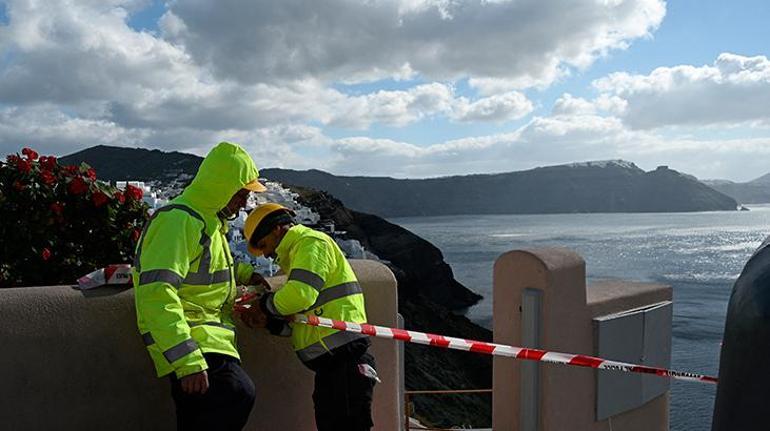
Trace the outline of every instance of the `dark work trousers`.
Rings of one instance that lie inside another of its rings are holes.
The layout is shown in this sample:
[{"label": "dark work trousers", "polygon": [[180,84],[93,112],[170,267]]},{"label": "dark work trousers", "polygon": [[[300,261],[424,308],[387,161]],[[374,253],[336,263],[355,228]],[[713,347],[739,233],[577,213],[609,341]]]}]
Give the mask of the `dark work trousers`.
[{"label": "dark work trousers", "polygon": [[176,405],[177,427],[178,431],[216,430],[231,431],[239,431],[245,426],[255,401],[255,387],[253,382],[241,367],[239,362],[236,358],[225,355],[205,352],[204,357],[208,365],[209,388],[205,394],[187,394],[182,391],[180,380],[171,374],[171,384],[172,396]]},{"label": "dark work trousers", "polygon": [[367,352],[370,343],[368,339],[360,339],[335,349],[330,353],[315,359],[307,366],[315,371],[315,385],[313,396],[316,424],[318,431],[369,431],[373,425],[371,410],[373,391],[375,380],[362,374],[358,364],[367,364],[375,369],[374,357]]}]

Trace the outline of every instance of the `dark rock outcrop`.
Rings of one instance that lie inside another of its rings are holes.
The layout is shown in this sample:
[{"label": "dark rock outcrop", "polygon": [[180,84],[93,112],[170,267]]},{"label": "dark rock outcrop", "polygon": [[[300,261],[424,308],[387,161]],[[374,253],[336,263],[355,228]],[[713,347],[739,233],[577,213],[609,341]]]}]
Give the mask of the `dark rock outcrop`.
[{"label": "dark rock outcrop", "polygon": [[301,202],[319,213],[323,219],[334,221],[337,229],[345,231],[348,238],[358,240],[365,248],[388,262],[399,282],[399,298],[408,299],[423,296],[438,304],[453,310],[465,308],[478,302],[482,297],[466,288],[454,279],[451,269],[444,259],[440,250],[424,239],[401,227],[376,216],[349,210],[343,206],[341,202],[327,193],[315,191],[307,188],[293,187],[293,190],[299,193]]}]

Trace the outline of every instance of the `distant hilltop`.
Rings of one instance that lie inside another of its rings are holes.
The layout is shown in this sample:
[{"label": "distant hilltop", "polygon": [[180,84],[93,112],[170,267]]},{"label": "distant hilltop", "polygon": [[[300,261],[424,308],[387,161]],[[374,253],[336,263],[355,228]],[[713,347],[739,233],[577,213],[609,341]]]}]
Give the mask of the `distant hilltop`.
[{"label": "distant hilltop", "polygon": [[770,203],[770,173],[749,182],[740,183],[727,180],[704,180],[703,182],[718,191],[732,197],[742,204]]},{"label": "distant hilltop", "polygon": [[100,179],[112,181],[138,180],[143,181],[166,181],[177,178],[182,174],[193,175],[197,172],[203,158],[192,154],[135,148],[130,148],[99,145],[59,158],[63,164],[79,164],[84,161],[96,170]]},{"label": "distant hilltop", "polygon": [[531,170],[497,174],[458,176],[427,179],[397,179],[382,177],[342,177],[315,170],[299,171],[280,169],[263,170],[266,177],[288,184],[305,185],[328,191],[351,208],[387,217],[474,214],[525,214],[615,212],[669,212],[735,210],[738,202],[691,177],[663,166],[647,173],[629,161],[600,161],[536,168]]},{"label": "distant hilltop", "polygon": [[[328,192],[340,200],[349,208],[386,217],[485,214],[589,213],[594,212],[669,212],[735,210],[738,204],[735,199],[717,191],[693,177],[662,166],[647,173],[629,161],[609,160],[544,167],[508,173],[456,176],[424,179],[397,179],[385,177],[338,176],[318,170],[262,169],[261,176],[290,185],[310,187]],[[86,162],[95,168],[101,178],[112,180],[167,180],[181,174],[194,174],[203,158],[185,153],[103,146],[96,146],[62,158],[63,163]]]}]

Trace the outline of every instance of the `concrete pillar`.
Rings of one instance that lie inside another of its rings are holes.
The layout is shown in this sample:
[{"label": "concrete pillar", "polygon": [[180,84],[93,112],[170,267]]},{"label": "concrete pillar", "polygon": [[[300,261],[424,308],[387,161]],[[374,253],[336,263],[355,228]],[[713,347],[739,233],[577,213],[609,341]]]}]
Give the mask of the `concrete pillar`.
[{"label": "concrete pillar", "polygon": [[770,374],[767,369],[770,362],[770,238],[767,239],[747,263],[733,288],[729,302],[724,335],[720,358],[719,378],[712,425],[712,431],[756,431],[770,429]]},{"label": "concrete pillar", "polygon": [[[500,256],[495,263],[493,281],[494,286],[493,325],[495,343],[596,356],[598,351],[596,320],[611,314],[655,304],[664,304],[670,312],[671,288],[665,286],[625,282],[605,282],[586,288],[585,263],[579,255],[567,249],[551,248],[545,249],[511,251]],[[600,420],[597,411],[597,371],[592,369],[546,364],[495,357],[493,365],[493,428],[497,431],[540,431],[573,430],[608,431],[612,430],[645,431],[668,429],[668,392],[634,403],[634,407]],[[670,361],[670,336],[667,347],[661,346],[663,356],[667,354]],[[640,382],[638,398],[644,398]],[[670,313],[662,317],[668,316],[668,328],[670,332]],[[608,358],[622,361],[626,358]]]}]

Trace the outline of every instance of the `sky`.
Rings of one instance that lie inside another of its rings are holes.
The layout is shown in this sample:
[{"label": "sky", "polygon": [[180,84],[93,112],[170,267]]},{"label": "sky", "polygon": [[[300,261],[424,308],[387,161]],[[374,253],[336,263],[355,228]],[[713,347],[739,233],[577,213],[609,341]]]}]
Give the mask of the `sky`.
[{"label": "sky", "polygon": [[44,154],[64,155],[99,144],[181,151],[203,155],[220,140],[236,141],[250,152],[258,166],[324,170],[335,174],[415,178],[515,171],[542,166],[595,160],[624,159],[648,171],[662,165],[702,178],[748,181],[770,172],[770,25],[770,3],[765,0],[439,0],[58,0],[0,0],[0,154],[10,154],[28,146]]}]

